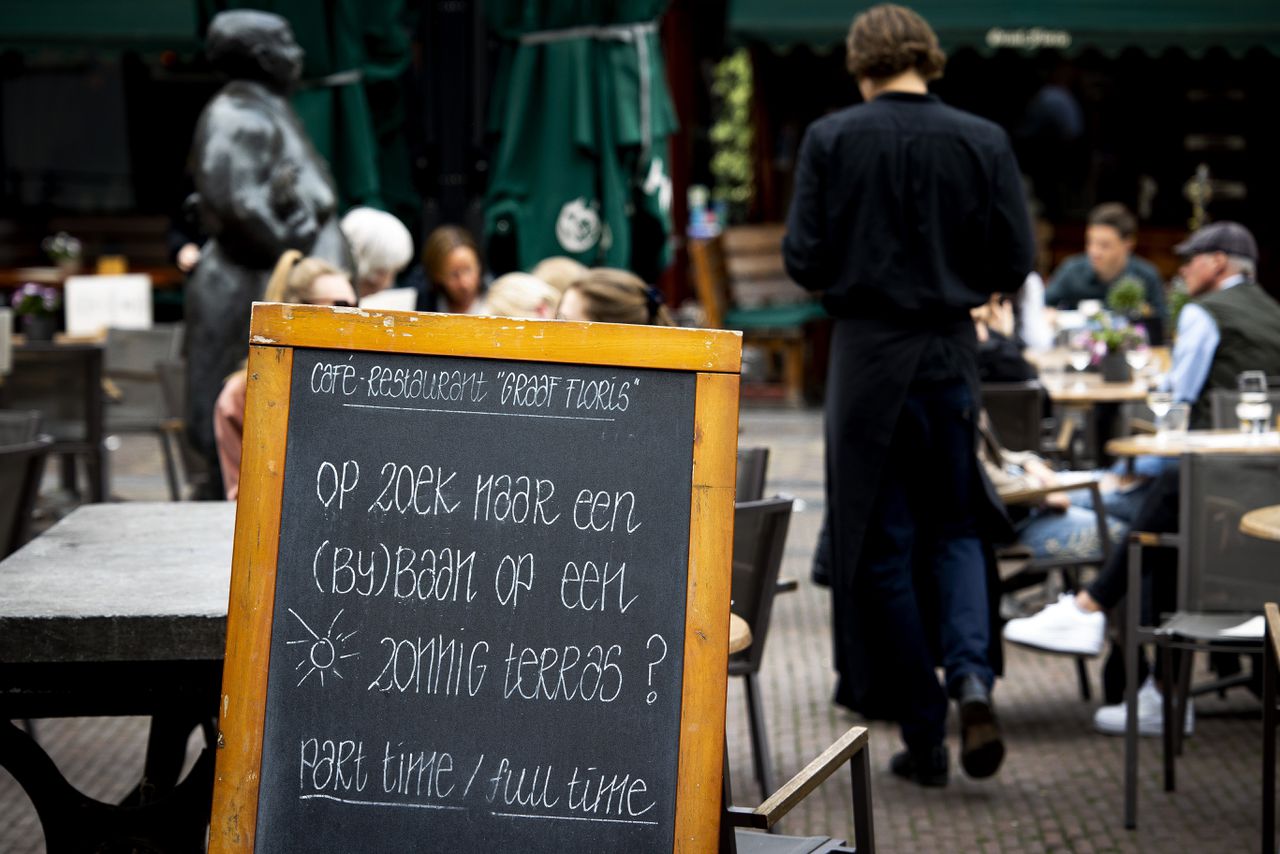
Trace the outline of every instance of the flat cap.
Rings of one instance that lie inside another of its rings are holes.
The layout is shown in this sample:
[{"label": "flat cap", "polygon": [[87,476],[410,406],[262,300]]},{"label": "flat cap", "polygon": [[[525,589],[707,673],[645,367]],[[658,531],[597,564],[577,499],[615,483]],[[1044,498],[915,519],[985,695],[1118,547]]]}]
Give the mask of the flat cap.
[{"label": "flat cap", "polygon": [[1220,252],[1249,259],[1256,262],[1258,257],[1258,248],[1255,238],[1245,226],[1231,221],[1222,221],[1209,224],[1197,230],[1186,240],[1176,245],[1173,249],[1178,256],[1187,257],[1203,253]]}]

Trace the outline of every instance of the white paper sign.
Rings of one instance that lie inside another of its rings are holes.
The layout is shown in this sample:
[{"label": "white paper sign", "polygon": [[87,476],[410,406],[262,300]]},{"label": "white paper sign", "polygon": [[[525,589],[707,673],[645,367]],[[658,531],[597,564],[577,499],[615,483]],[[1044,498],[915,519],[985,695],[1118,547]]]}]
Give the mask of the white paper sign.
[{"label": "white paper sign", "polygon": [[67,334],[72,336],[101,334],[106,328],[137,329],[149,329],[153,324],[151,277],[144,274],[125,274],[121,275],[101,275],[71,276],[65,281],[64,292]]},{"label": "white paper sign", "polygon": [[390,288],[366,296],[360,300],[360,308],[412,311],[416,308],[417,292],[414,288]]}]

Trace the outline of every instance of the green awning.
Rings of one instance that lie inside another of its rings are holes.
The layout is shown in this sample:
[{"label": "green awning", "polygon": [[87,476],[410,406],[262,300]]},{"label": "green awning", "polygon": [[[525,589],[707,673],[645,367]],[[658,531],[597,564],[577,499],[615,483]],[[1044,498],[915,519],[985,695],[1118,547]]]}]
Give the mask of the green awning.
[{"label": "green awning", "polygon": [[0,20],[0,46],[27,50],[45,48],[85,48],[96,52],[122,49],[193,49],[199,46],[196,0],[19,0],[4,0]]},{"label": "green awning", "polygon": [[[966,47],[987,51],[1003,48],[1031,50],[1054,49],[1075,52],[1091,48],[1112,54],[1133,46],[1153,53],[1179,48],[1195,55],[1213,47],[1239,54],[1258,47],[1280,55],[1280,2],[1273,0],[1030,0],[977,0],[961,4],[952,0],[923,0],[907,3],[933,25],[945,50]],[[802,0],[792,3],[779,3],[774,0],[730,0],[729,29],[739,40],[764,43],[778,50],[803,45],[822,50],[841,48],[853,16],[874,3],[849,3],[844,0]]]},{"label": "green awning", "polygon": [[667,169],[667,137],[676,129],[676,117],[667,91],[657,22],[668,0],[617,0],[610,2],[527,3],[522,0],[487,0],[484,13],[503,46],[491,94],[490,130],[496,138],[485,214],[485,231],[490,260],[496,270],[528,269],[548,256],[568,255],[586,264],[629,268],[652,281],[667,262],[671,187]]}]

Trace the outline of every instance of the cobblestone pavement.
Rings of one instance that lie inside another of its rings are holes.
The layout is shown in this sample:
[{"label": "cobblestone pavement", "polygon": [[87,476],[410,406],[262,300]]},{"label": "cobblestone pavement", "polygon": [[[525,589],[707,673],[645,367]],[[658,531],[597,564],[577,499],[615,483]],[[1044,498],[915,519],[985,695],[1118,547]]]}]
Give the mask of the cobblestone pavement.
[{"label": "cobblestone pavement", "polygon": [[[1260,715],[1258,703],[1244,690],[1198,701],[1195,733],[1178,764],[1178,792],[1163,792],[1158,741],[1146,739],[1141,744],[1139,830],[1126,832],[1122,824],[1122,740],[1096,735],[1091,728],[1092,705],[1080,700],[1072,660],[1009,647],[1005,679],[998,683],[996,696],[1009,754],[997,778],[971,782],[956,770],[947,789],[920,789],[887,773],[887,758],[900,747],[894,727],[879,722],[871,725],[872,784],[877,841],[885,852],[1224,851],[1257,850],[1260,818]],[[740,443],[771,447],[768,493],[787,493],[799,499],[788,537],[784,574],[800,580],[800,589],[776,600],[761,677],[771,749],[778,781],[785,781],[858,719],[833,706],[828,597],[808,580],[809,562],[823,508],[821,415],[814,411],[750,410],[742,415]],[[121,797],[135,782],[146,737],[145,718],[40,720],[37,734],[64,773],[87,793],[108,800]],[[784,833],[852,836],[850,778],[841,772],[803,802],[778,828]],[[127,439],[116,456],[115,494],[125,498],[159,500],[166,497],[153,441]],[[0,769],[0,852],[40,852],[45,848],[34,811],[14,781]],[[753,778],[743,687],[735,678],[728,689],[728,739],[735,800],[746,806],[762,797]],[[955,766],[958,741],[953,731],[949,741]],[[1099,685],[1096,661],[1090,672]]]}]

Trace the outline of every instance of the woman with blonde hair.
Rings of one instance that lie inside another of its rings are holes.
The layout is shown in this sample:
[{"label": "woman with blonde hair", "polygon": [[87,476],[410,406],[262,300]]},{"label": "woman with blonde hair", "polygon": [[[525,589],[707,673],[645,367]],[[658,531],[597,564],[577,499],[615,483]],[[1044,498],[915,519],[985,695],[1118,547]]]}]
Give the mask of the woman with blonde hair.
[{"label": "woman with blonde hair", "polygon": [[558,319],[663,326],[675,325],[663,302],[662,294],[631,272],[614,268],[593,268],[570,285],[561,299],[557,315]]},{"label": "woman with blonde hair", "polygon": [[[303,256],[298,250],[287,250],[279,259],[266,288],[263,301],[341,307],[353,307],[356,303],[355,291],[347,275],[323,259]],[[226,499],[237,499],[247,387],[247,371],[244,366],[227,378],[216,402],[213,416],[216,444]]]},{"label": "woman with blonde hair", "polygon": [[518,272],[511,272],[503,275],[494,280],[485,294],[483,314],[519,318],[553,318],[562,295],[556,288],[534,275]]}]

